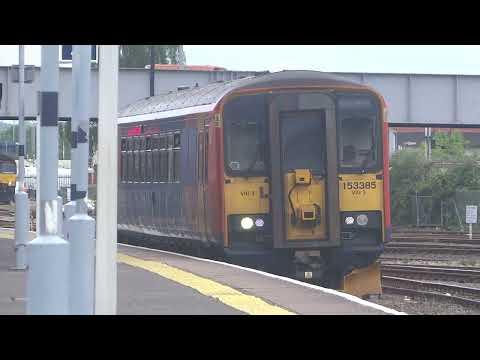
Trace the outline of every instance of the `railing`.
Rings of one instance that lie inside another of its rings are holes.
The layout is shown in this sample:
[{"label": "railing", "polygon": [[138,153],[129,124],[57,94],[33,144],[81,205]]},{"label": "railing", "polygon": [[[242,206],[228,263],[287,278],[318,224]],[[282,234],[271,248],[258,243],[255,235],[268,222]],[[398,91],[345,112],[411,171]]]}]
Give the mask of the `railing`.
[{"label": "railing", "polygon": [[[64,201],[69,199],[69,191],[71,183],[71,175],[62,175],[57,177],[57,190],[60,196],[64,197]],[[25,176],[25,182],[26,190],[32,200],[36,198],[36,190],[37,186],[36,181],[36,176],[30,176]],[[88,178],[88,185],[94,185],[96,182],[96,178],[94,173],[90,171]]]},{"label": "railing", "polygon": [[16,143],[6,142],[0,142],[0,152],[5,153],[17,154],[17,152]]}]

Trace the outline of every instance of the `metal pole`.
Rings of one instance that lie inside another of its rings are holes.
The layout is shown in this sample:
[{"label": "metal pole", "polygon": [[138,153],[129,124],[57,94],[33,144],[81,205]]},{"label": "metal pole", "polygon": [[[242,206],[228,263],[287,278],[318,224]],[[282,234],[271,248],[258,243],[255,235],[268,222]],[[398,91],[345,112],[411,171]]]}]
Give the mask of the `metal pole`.
[{"label": "metal pole", "polygon": [[431,158],[432,152],[431,154],[432,148],[431,146],[432,142],[432,137],[431,130],[432,130],[429,126],[428,131],[428,160],[431,160]]},{"label": "metal pole", "polygon": [[74,194],[76,193],[76,185],[78,182],[78,176],[79,172],[78,168],[79,164],[77,160],[77,132],[79,120],[79,106],[78,102],[79,92],[78,85],[79,87],[80,53],[78,45],[72,45],[72,105],[71,128],[71,183],[70,200],[64,207],[64,215],[65,219],[64,228],[64,235],[66,239],[70,228],[69,219],[75,214],[76,206],[76,199]]},{"label": "metal pole", "polygon": [[425,136],[425,159],[428,160],[428,128],[424,128]]},{"label": "metal pole", "polygon": [[117,292],[117,268],[116,264],[117,250],[117,170],[118,144],[117,135],[118,85],[119,45],[101,45],[99,55],[99,69],[98,142],[98,171],[97,194],[97,228],[95,280],[95,314],[116,314]]},{"label": "metal pole", "polygon": [[76,102],[78,119],[75,130],[77,150],[75,167],[77,177],[71,186],[71,197],[76,204],[75,213],[68,221],[67,237],[70,244],[70,293],[69,302],[71,314],[93,315],[94,311],[94,293],[95,225],[94,219],[88,216],[86,200],[88,187],[88,152],[89,116],[91,45],[82,45],[75,48],[79,61],[75,66],[78,66],[78,84],[74,85],[77,90]]},{"label": "metal pole", "polygon": [[41,91],[39,100],[40,112],[40,128],[38,160],[39,164],[37,177],[40,182],[41,191],[39,195],[40,211],[37,215],[37,226],[39,230],[39,236],[27,244],[28,271],[27,276],[27,314],[68,314],[69,244],[58,235],[57,189],[58,169],[58,88],[59,80],[58,45],[42,45],[42,62],[40,84]]},{"label": "metal pole", "polygon": [[25,137],[24,114],[24,45],[19,45],[19,92],[18,107],[19,129],[18,160],[18,172],[15,196],[15,242],[16,264],[15,269],[22,270],[26,270],[26,245],[28,241],[29,219],[29,207],[28,196],[25,191],[25,166],[24,162],[25,150]]},{"label": "metal pole", "polygon": [[469,227],[469,240],[472,240],[472,225],[470,222]]},{"label": "metal pole", "polygon": [[154,79],[155,73],[154,74],[155,68],[155,62],[154,45],[150,46],[150,97],[154,96],[155,92],[155,77]]}]

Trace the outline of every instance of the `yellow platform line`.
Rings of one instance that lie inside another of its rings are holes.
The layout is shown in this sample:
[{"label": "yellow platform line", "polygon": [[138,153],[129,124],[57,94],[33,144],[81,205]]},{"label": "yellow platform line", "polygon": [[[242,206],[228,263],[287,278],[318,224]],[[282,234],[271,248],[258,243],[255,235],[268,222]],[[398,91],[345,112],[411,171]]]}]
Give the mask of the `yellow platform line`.
[{"label": "yellow platform line", "polygon": [[296,314],[275,305],[270,304],[259,298],[254,296],[245,294],[230,287],[171,266],[158,261],[149,261],[119,253],[118,256],[118,261],[129,265],[147,270],[168,279],[194,289],[206,296],[212,297],[231,307],[251,315],[294,315]]},{"label": "yellow platform line", "polygon": [[0,238],[3,239],[9,240],[14,239],[14,231],[4,231],[0,230]]}]

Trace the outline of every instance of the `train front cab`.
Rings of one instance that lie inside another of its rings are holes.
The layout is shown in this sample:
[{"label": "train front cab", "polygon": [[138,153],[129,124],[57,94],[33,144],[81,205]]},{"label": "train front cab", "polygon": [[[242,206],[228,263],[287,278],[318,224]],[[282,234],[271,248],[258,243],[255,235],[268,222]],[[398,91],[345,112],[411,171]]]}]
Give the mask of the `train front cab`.
[{"label": "train front cab", "polygon": [[0,203],[6,203],[14,201],[15,195],[16,176],[17,168],[15,160],[14,160],[7,156],[0,154]]},{"label": "train front cab", "polygon": [[250,91],[238,92],[226,98],[220,108],[224,133],[223,154],[225,171],[224,206],[225,249],[231,261],[246,264],[285,275],[291,275],[361,296],[381,293],[380,274],[378,263],[389,224],[388,199],[384,195],[389,183],[384,184],[384,177],[388,177],[388,166],[384,159],[383,152],[386,145],[384,135],[384,106],[380,96],[367,89],[328,89]]}]

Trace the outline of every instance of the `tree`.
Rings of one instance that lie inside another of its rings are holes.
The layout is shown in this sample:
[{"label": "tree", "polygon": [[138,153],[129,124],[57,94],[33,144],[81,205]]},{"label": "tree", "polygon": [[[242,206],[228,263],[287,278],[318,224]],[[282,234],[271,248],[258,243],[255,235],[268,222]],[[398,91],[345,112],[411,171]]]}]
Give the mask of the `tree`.
[{"label": "tree", "polygon": [[450,133],[451,134],[440,132],[435,133],[433,137],[435,144],[432,150],[432,158],[440,160],[462,160],[464,156],[465,152],[465,146],[469,143],[464,137],[462,133],[456,130],[455,130]]},{"label": "tree", "polygon": [[[152,45],[120,45],[120,67],[133,68],[144,68],[145,66],[150,64],[150,48]],[[182,45],[153,45],[155,54],[156,63],[165,64],[186,64],[185,56]]]}]

